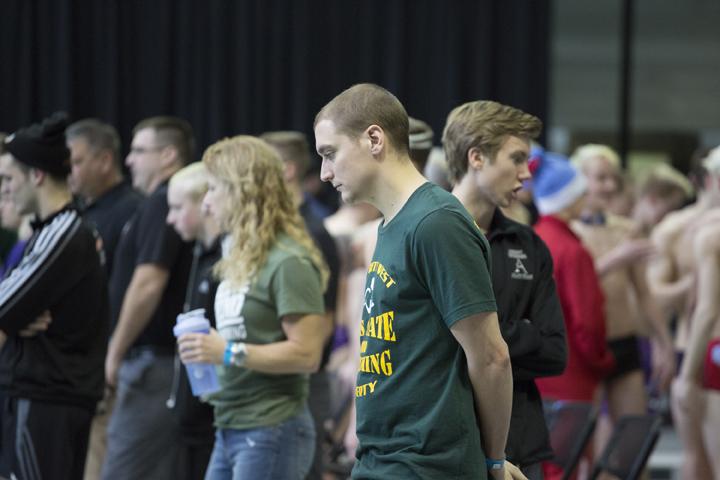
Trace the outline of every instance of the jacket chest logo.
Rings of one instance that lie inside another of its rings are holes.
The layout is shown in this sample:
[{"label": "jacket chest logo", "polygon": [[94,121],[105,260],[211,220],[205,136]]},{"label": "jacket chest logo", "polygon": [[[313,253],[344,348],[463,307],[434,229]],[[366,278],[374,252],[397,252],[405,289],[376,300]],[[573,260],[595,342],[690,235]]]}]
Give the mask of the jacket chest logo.
[{"label": "jacket chest logo", "polygon": [[508,249],[508,257],[514,261],[514,268],[511,274],[511,279],[524,280],[532,280],[535,276],[529,272],[523,262],[523,260],[527,260],[527,256],[522,249]]}]

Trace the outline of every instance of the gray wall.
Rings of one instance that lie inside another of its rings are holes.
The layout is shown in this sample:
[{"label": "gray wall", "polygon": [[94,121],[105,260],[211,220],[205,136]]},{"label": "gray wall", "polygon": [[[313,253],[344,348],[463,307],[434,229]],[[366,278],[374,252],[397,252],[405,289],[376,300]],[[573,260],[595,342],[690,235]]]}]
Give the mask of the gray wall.
[{"label": "gray wall", "polygon": [[[640,134],[678,133],[697,137],[699,145],[720,145],[720,0],[636,0],[634,59],[631,116],[633,131]],[[552,60],[550,90],[549,146],[560,151],[568,149],[578,131],[612,134],[616,131],[619,119],[620,52],[622,0],[553,0],[551,56]]]}]

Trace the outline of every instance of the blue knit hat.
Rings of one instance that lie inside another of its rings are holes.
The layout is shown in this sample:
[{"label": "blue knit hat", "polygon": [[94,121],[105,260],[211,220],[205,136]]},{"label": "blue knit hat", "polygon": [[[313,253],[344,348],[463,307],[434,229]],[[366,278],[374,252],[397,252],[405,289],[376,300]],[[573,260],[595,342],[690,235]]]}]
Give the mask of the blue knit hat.
[{"label": "blue knit hat", "polygon": [[533,196],[539,212],[544,215],[556,213],[570,206],[585,193],[587,186],[585,177],[568,161],[567,157],[554,153],[545,151],[540,148],[536,148],[531,151],[529,165],[530,170],[533,174]]}]

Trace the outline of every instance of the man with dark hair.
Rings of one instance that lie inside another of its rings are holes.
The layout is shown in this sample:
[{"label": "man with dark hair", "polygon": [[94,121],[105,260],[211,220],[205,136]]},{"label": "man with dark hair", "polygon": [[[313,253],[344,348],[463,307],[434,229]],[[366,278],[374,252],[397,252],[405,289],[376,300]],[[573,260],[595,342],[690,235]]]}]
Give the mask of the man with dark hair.
[{"label": "man with dark hair", "polygon": [[135,128],[131,147],[126,163],[131,171],[134,186],[148,196],[123,230],[115,256],[115,265],[111,279],[111,311],[115,326],[110,340],[105,367],[106,380],[111,387],[118,387],[115,408],[108,429],[108,448],[102,474],[104,479],[173,478],[178,432],[177,424],[165,403],[172,383],[175,342],[172,331],[177,314],[181,313],[192,259],[191,245],[184,242],[166,221],[168,212],[167,193],[169,178],[192,159],[192,131],[186,121],[172,117],[153,117],[139,123]]},{"label": "man with dark hair", "polygon": [[506,473],[526,478],[504,459],[512,399],[512,381],[508,351],[500,333],[489,271],[490,247],[473,220],[455,197],[425,180],[412,164],[408,151],[408,116],[402,104],[388,91],[376,85],[360,83],[339,94],[318,113],[315,120],[316,149],[322,160],[321,179],[334,185],[346,202],[370,202],[383,214],[376,247],[367,275],[360,329],[360,361],[355,392],[359,446],[352,477],[368,479],[403,478],[485,478],[488,473],[494,478],[506,478]]},{"label": "man with dark hair", "polygon": [[84,205],[83,216],[96,227],[102,239],[107,261],[108,275],[111,275],[115,250],[123,227],[142,200],[142,195],[131,187],[129,183],[124,181],[120,156],[120,140],[116,130],[113,126],[95,119],[85,119],[70,125],[66,132],[67,144],[71,151],[71,174],[68,182],[74,194],[78,195]]},{"label": "man with dark hair", "polygon": [[[123,228],[142,200],[142,195],[131,187],[129,182],[124,181],[120,156],[120,140],[116,129],[111,125],[95,119],[84,119],[70,125],[66,131],[67,145],[71,152],[71,172],[69,178],[70,188],[84,207],[82,217],[96,228],[101,238],[106,260],[105,266],[109,277],[112,273],[115,251]],[[99,478],[107,446],[106,432],[111,413],[113,397],[112,392],[107,390],[104,400],[100,402],[92,426],[84,478],[91,480]]]},{"label": "man with dark hair", "polygon": [[513,371],[513,409],[505,452],[509,460],[518,465],[529,480],[543,479],[541,462],[553,456],[543,412],[542,400],[534,379],[540,377],[559,375],[565,367],[567,353],[563,317],[553,278],[553,263],[548,248],[531,228],[505,217],[501,211],[517,201],[516,195],[530,175],[528,164],[530,141],[536,138],[542,126],[539,119],[512,107],[489,101],[473,101],[455,108],[448,116],[443,138],[449,170],[453,173],[454,188],[452,192],[464,205],[487,236],[492,250],[492,277],[502,335],[508,345]]},{"label": "man with dark hair", "polygon": [[[34,214],[33,232],[20,263],[0,285],[0,347],[4,344],[0,358],[3,367],[0,382],[3,403],[0,424],[0,476],[26,479],[37,478],[82,478],[91,422],[95,406],[103,391],[103,360],[105,355],[108,324],[108,305],[107,282],[95,234],[72,205],[72,196],[66,180],[70,169],[70,153],[65,144],[66,116],[57,114],[43,122],[18,131],[5,140],[6,153],[0,157],[2,168],[2,191],[21,214]],[[44,311],[48,310],[53,322],[30,338],[21,335]]]}]

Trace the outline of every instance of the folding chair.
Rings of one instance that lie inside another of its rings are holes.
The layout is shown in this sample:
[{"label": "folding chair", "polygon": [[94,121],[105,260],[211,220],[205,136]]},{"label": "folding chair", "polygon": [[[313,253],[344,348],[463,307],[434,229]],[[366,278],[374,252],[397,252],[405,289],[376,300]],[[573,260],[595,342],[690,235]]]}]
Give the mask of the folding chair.
[{"label": "folding chair", "polygon": [[580,458],[588,443],[594,430],[598,415],[597,408],[590,403],[558,401],[544,404],[546,421],[549,431],[551,444],[555,457],[550,461],[562,468],[563,473],[562,480],[566,480],[570,478],[576,468]]},{"label": "folding chair", "polygon": [[601,472],[608,472],[623,480],[635,480],[639,478],[646,463],[660,435],[662,424],[662,418],[658,415],[648,414],[650,415],[630,415],[619,417],[610,439],[601,456],[596,463],[592,471],[591,480],[597,479]]}]

